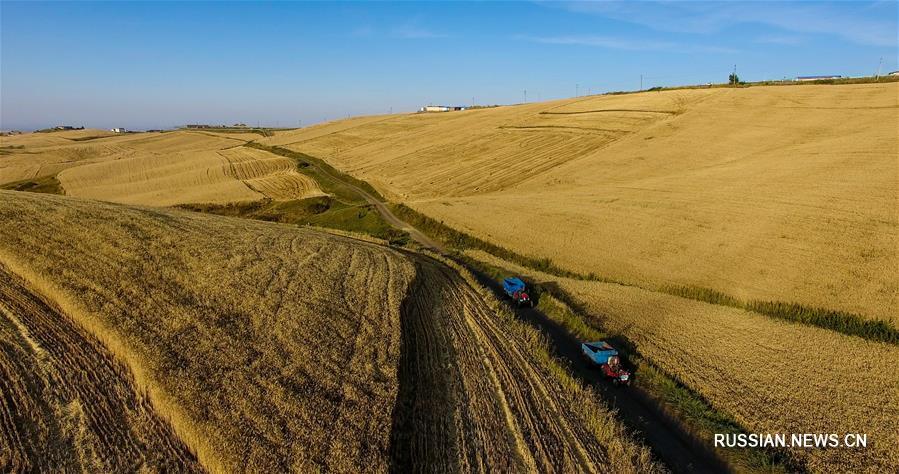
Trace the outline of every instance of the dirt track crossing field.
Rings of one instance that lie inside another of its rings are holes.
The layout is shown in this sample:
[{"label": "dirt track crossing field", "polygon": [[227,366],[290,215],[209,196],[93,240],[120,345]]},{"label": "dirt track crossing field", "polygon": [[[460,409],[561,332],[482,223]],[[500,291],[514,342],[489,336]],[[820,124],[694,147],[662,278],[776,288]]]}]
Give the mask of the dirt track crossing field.
[{"label": "dirt track crossing field", "polygon": [[[60,196],[0,191],[0,220],[13,224],[0,227],[0,260],[91,332],[133,370],[141,387],[147,387],[155,404],[206,468],[213,472],[420,471],[658,472],[660,468],[647,448],[634,441],[601,399],[578,383],[550,357],[541,334],[519,321],[484,289],[442,257],[391,248],[371,242],[284,225],[177,211],[132,207]],[[1,339],[29,347],[16,332],[2,332]],[[81,360],[79,367],[108,366],[106,359]],[[29,329],[36,333],[55,334],[52,326]],[[42,398],[13,395],[13,401]],[[0,293],[0,301],[18,301]]]},{"label": "dirt track crossing field", "polygon": [[[422,470],[476,472],[491,469],[502,471],[575,472],[601,472],[615,466],[618,461],[590,430],[572,406],[578,402],[542,367],[532,346],[536,344],[509,327],[512,323],[495,313],[463,278],[445,266],[420,257],[416,262],[419,280],[403,311],[403,354],[400,367],[400,387],[392,440],[393,469],[401,470]],[[651,464],[644,464],[643,469],[655,469]]]},{"label": "dirt track crossing field", "polygon": [[24,283],[0,266],[0,404],[0,472],[70,471],[99,472],[153,470],[158,471],[203,472],[195,457],[174,433],[170,425],[156,414],[149,401],[136,387],[128,369],[120,363],[95,339],[27,288]]},{"label": "dirt track crossing field", "polygon": [[[659,407],[641,388],[634,386],[625,389],[613,386],[602,378],[601,373],[596,366],[585,359],[580,352],[581,341],[536,308],[519,308],[516,313],[522,319],[547,334],[558,355],[565,359],[574,374],[584,383],[596,389],[611,403],[627,426],[645,439],[659,458],[674,472],[727,472],[730,468],[699,440],[687,431]],[[497,296],[502,295],[502,288],[497,282],[482,274],[475,274],[481,284],[492,289]]]}]

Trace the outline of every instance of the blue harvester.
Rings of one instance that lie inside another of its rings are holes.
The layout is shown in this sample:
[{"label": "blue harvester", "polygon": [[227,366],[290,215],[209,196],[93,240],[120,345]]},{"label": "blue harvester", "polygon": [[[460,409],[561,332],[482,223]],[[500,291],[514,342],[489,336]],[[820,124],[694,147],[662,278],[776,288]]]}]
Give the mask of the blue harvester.
[{"label": "blue harvester", "polygon": [[505,278],[503,282],[503,287],[505,294],[513,300],[519,307],[527,305],[533,307],[533,302],[527,292],[526,284],[520,279],[516,277],[511,277],[509,278]]}]

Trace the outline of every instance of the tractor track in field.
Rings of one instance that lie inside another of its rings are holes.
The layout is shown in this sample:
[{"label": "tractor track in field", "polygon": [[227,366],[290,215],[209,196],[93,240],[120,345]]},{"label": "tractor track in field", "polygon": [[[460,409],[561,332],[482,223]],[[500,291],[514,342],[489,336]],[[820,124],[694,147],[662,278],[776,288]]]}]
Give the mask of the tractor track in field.
[{"label": "tractor track in field", "polygon": [[[617,387],[601,379],[601,371],[583,357],[580,351],[580,340],[536,308],[520,308],[515,311],[520,318],[539,329],[550,338],[557,355],[568,361],[568,365],[573,375],[584,383],[596,389],[617,411],[623,423],[648,445],[656,456],[674,473],[709,473],[732,472],[731,468],[704,443],[683,428],[679,422],[666,412],[644,391],[637,386]],[[489,288],[501,299],[504,295],[501,285],[485,274],[469,268],[481,284]]]},{"label": "tractor track in field", "polygon": [[149,471],[204,472],[196,457],[169,425],[155,410],[147,396],[138,389],[130,370],[96,339],[36,293],[23,281],[0,264],[0,406],[0,472],[92,471],[96,472]]},{"label": "tractor track in field", "polygon": [[[646,393],[637,387],[630,387],[622,390],[598,379],[600,372],[580,357],[580,341],[566,330],[537,309],[529,308],[516,311],[521,318],[547,335],[557,355],[567,360],[573,375],[582,382],[595,388],[612,407],[617,410],[621,421],[650,447],[654,454],[673,472],[728,472],[732,470],[709,446],[685,430],[679,422],[666,412]],[[437,406],[434,397],[453,400],[454,382],[443,373],[437,375],[420,370],[419,364],[435,363],[425,353],[434,350],[434,338],[445,342],[448,337],[441,326],[442,320],[419,308],[408,315],[404,307],[403,336],[404,349],[401,362],[400,391],[398,402],[405,404],[400,416],[425,392],[432,407]],[[384,203],[357,186],[319,168],[324,173],[350,187],[378,210],[386,221],[398,229],[406,231],[419,244],[445,255],[445,248],[411,225],[396,217]],[[415,442],[442,445],[440,450],[419,447],[410,451],[423,453],[434,462],[449,458],[435,453],[465,450],[458,439],[455,444],[437,440],[425,441],[428,437],[417,438],[423,433],[433,435],[429,430],[436,426],[448,426],[445,418],[442,423],[428,424],[429,416],[420,417],[411,424],[417,424],[425,431],[417,432]],[[517,444],[531,442],[541,458],[549,453],[539,436],[544,435],[528,424],[531,416],[540,415],[553,403],[535,405],[535,411],[520,413],[526,434],[519,430]],[[502,300],[503,294],[500,285],[482,273],[466,266],[475,276],[480,284],[490,289]],[[526,467],[537,467],[540,471],[560,467],[547,464],[540,465],[535,459],[518,459]],[[469,460],[469,466],[490,466],[485,460],[495,461],[500,458],[479,458],[475,452]],[[489,347],[498,354],[503,341],[500,334],[492,333],[494,338]],[[395,417],[393,433],[409,433],[410,426],[399,424]],[[448,352],[471,343],[463,338],[458,340],[456,346],[446,346]],[[394,447],[410,448],[403,439],[394,439]],[[394,457],[394,466],[408,466],[407,460]],[[490,320],[483,317],[473,318],[468,319],[475,325]],[[418,368],[414,377],[408,371],[408,364]],[[506,410],[507,425],[514,422]],[[583,462],[583,447],[579,446],[574,450],[579,451]],[[585,471],[593,470],[582,464],[578,470]],[[565,442],[563,438],[555,437],[552,442]],[[439,332],[440,336],[428,334],[428,330]],[[565,418],[565,414],[556,413],[560,420]],[[456,428],[460,429],[459,420],[455,420]],[[478,438],[480,446],[486,440]],[[472,428],[463,423],[462,428]]]},{"label": "tractor track in field", "polygon": [[572,413],[567,398],[553,377],[543,369],[523,341],[507,331],[498,317],[475,290],[455,270],[421,255],[415,257],[419,276],[402,308],[402,351],[399,374],[400,388],[395,409],[391,441],[392,469],[396,472],[466,472],[492,470],[503,472],[602,472],[608,461],[606,450]]}]

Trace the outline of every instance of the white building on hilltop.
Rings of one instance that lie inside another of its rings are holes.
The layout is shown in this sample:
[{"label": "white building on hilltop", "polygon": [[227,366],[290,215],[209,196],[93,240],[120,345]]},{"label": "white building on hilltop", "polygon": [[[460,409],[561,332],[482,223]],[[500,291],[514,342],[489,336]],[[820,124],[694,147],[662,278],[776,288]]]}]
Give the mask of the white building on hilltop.
[{"label": "white building on hilltop", "polygon": [[419,112],[439,112],[458,111],[465,110],[468,108],[464,106],[447,106],[430,105],[419,108]]}]

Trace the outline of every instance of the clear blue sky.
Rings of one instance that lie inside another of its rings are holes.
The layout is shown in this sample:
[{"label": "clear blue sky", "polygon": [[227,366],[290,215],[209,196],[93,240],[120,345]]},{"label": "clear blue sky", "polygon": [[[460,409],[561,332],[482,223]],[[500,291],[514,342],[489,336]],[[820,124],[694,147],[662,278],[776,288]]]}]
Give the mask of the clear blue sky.
[{"label": "clear blue sky", "polygon": [[645,87],[725,81],[734,64],[744,81],[818,74],[873,75],[882,56],[884,72],[897,68],[897,2],[836,2],[508,3],[160,3],[0,2],[0,129],[33,129],[62,123],[95,127],[157,128],[196,122],[297,126],[350,115],[411,111],[425,104],[513,103],[534,100],[574,96],[577,83],[580,93],[638,89],[642,72]]}]

